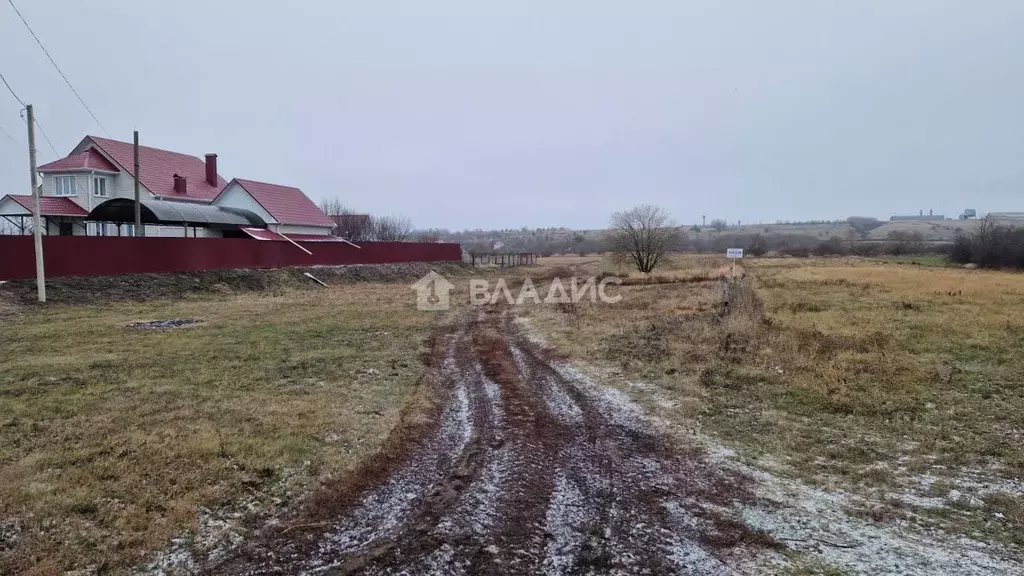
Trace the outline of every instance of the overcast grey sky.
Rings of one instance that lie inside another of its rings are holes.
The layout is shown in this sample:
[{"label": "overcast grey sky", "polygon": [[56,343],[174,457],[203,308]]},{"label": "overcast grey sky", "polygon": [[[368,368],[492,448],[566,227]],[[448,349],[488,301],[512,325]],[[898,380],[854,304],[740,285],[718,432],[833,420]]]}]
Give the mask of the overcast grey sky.
[{"label": "overcast grey sky", "polygon": [[[611,212],[645,201],[666,207],[680,222],[698,222],[702,214],[747,222],[887,215],[932,208],[953,215],[969,206],[984,211],[1024,210],[1024,2],[1017,0],[879,0],[449,1],[298,2],[181,0],[175,2],[15,0],[25,17],[112,136],[129,142],[136,127],[144,144],[195,154],[218,152],[221,174],[299,186],[314,199],[336,195],[360,211],[406,214],[420,227],[475,228],[534,226],[604,227]],[[38,118],[62,156],[86,134],[104,135],[60,79],[5,0],[0,3],[0,70],[23,99],[36,105]],[[27,152],[0,134],[0,193],[28,193]],[[24,145],[26,137],[17,102],[0,85],[0,126]],[[39,138],[39,163],[55,160],[54,152]]]}]

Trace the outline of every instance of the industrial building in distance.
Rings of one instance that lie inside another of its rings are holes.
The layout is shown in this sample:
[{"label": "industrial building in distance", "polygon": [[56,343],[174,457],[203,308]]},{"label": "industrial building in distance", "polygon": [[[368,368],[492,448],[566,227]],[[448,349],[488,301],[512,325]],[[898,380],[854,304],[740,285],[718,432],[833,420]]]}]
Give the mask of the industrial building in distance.
[{"label": "industrial building in distance", "polygon": [[890,218],[890,221],[939,221],[948,219],[943,215],[937,215],[931,210],[929,210],[929,214],[925,215],[922,209],[918,215],[895,215]]},{"label": "industrial building in distance", "polygon": [[[935,214],[931,209],[927,215],[921,210],[918,215],[894,215],[890,217],[890,221],[938,221],[947,220],[946,216],[939,214]],[[1024,212],[989,212],[987,216],[998,219],[1024,219]],[[978,214],[976,209],[966,209],[956,218],[960,220],[968,220],[977,218]]]}]

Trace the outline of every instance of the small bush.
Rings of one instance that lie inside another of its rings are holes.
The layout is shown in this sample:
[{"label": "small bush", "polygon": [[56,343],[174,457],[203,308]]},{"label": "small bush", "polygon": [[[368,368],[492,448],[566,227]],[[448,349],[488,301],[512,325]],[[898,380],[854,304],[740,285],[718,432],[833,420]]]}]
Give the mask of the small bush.
[{"label": "small bush", "polygon": [[834,255],[839,256],[846,255],[848,252],[847,248],[843,240],[837,236],[832,236],[829,240],[821,242],[814,248],[814,254],[820,256],[827,256]]},{"label": "small bush", "polygon": [[767,251],[767,243],[761,234],[756,234],[746,249],[746,253],[755,257],[762,257]]},{"label": "small bush", "polygon": [[976,229],[969,234],[958,233],[953,243],[949,248],[948,255],[951,261],[962,264],[973,263],[980,267],[993,268],[1011,268],[1024,269],[1024,228],[1000,225],[990,218],[984,218],[979,223]]}]

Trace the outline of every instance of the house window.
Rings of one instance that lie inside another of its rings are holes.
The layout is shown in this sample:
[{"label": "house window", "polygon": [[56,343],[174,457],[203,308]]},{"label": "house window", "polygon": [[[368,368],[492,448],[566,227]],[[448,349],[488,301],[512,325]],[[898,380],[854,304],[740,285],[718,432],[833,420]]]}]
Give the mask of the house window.
[{"label": "house window", "polygon": [[97,176],[93,178],[93,196],[105,198],[108,197],[107,178]]},{"label": "house window", "polygon": [[107,223],[90,222],[88,225],[87,235],[92,236],[107,236],[108,232]]},{"label": "house window", "polygon": [[77,196],[77,192],[75,178],[74,176],[55,176],[55,196]]}]

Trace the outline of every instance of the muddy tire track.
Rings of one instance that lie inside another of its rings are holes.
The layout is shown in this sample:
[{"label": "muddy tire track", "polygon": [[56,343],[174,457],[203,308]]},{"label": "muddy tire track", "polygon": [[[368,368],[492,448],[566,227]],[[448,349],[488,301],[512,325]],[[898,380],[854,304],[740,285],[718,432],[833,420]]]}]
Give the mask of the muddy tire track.
[{"label": "muddy tire track", "polygon": [[438,336],[427,384],[438,406],[433,421],[403,443],[403,455],[378,468],[376,478],[336,496],[339,501],[316,510],[322,519],[297,532],[275,527],[209,572],[223,574],[732,574],[732,561],[774,541],[733,519],[731,505],[753,499],[745,479],[712,467],[697,449],[678,449],[622,395],[592,382],[585,375],[520,334],[508,310],[475,308],[468,310],[448,332]]}]

